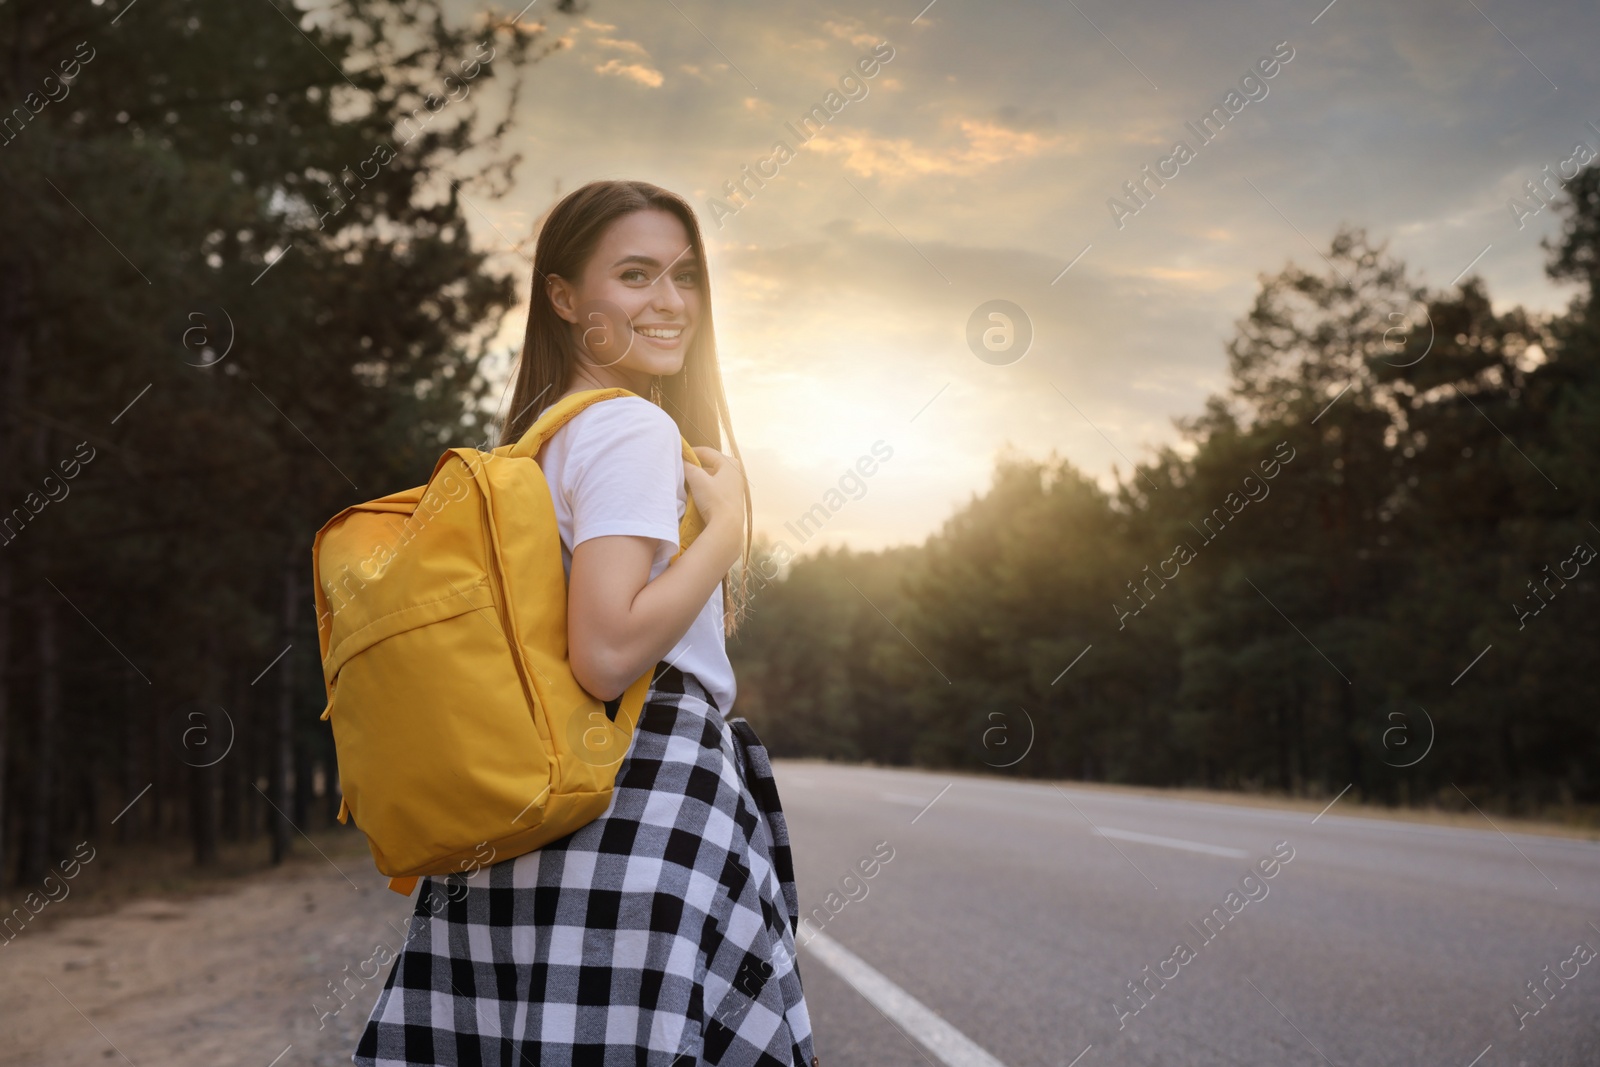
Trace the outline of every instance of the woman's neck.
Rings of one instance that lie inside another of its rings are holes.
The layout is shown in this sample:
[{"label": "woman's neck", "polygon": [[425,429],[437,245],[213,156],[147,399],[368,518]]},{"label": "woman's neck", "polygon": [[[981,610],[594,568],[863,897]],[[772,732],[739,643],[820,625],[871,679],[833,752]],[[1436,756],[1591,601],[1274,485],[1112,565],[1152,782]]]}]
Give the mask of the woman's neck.
[{"label": "woman's neck", "polygon": [[629,370],[619,367],[588,367],[580,366],[575,372],[563,396],[586,390],[617,387],[625,388],[638,395],[649,398],[651,374]]}]

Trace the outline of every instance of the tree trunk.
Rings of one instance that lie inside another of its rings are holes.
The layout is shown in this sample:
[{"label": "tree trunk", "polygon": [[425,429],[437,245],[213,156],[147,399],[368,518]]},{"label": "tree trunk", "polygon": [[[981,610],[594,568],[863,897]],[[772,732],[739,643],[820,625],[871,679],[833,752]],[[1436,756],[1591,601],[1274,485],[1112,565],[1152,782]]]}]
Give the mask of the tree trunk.
[{"label": "tree trunk", "polygon": [[217,859],[217,780],[220,774],[219,765],[227,761],[231,741],[227,715],[219,701],[221,687],[217,668],[220,643],[214,630],[208,629],[199,646],[198,667],[200,674],[197,695],[183,721],[179,723],[178,750],[187,773],[189,801],[189,825],[195,865],[201,867],[213,865]]},{"label": "tree trunk", "polygon": [[60,707],[58,595],[52,590],[38,597],[37,627],[38,681],[38,737],[35,755],[36,766],[33,787],[32,825],[23,879],[31,884],[43,878],[50,865],[54,842],[56,737]]},{"label": "tree trunk", "polygon": [[1358,783],[1363,777],[1363,754],[1355,724],[1355,718],[1357,713],[1356,698],[1351,684],[1346,684],[1339,688],[1339,699],[1342,740],[1347,780]]},{"label": "tree trunk", "polygon": [[85,751],[77,771],[82,785],[82,801],[81,806],[83,831],[81,835],[75,833],[71,836],[75,840],[96,840],[101,830],[99,821],[102,793],[102,784],[100,770],[91,752]]},{"label": "tree trunk", "polygon": [[[138,836],[135,829],[143,820],[143,806],[155,802],[148,797],[140,797],[138,804],[133,803],[144,787],[138,773],[140,745],[138,741],[138,712],[143,710],[136,699],[135,680],[138,674],[131,665],[126,665],[123,672],[124,714],[120,717],[121,737],[121,754],[118,763],[118,777],[120,788],[119,814],[114,830],[114,839],[121,844]],[[132,803],[132,808],[123,809]]]},{"label": "tree trunk", "polygon": [[[214,865],[217,859],[217,816],[216,783],[219,768],[214,765],[191,765],[188,769],[190,781],[190,818],[194,860],[196,866],[203,867]],[[208,729],[215,727],[215,721],[207,719]]]},{"label": "tree trunk", "polygon": [[248,688],[242,677],[236,677],[231,689],[229,710],[234,726],[234,743],[236,751],[223,763],[221,771],[221,812],[220,831],[223,839],[232,842],[239,841],[243,837],[242,819],[243,793],[249,768],[247,755],[251,746],[241,734],[247,721]]},{"label": "tree trunk", "polygon": [[[276,761],[272,782],[273,802],[279,810],[272,813],[272,864],[281,864],[289,852],[293,828],[288,824],[287,815],[292,805],[291,790],[293,771],[293,751],[292,738],[294,691],[293,657],[285,654],[279,677],[279,699],[275,725],[275,745]],[[283,641],[291,643],[294,635],[299,578],[295,554],[291,552],[285,557],[283,572]]]},{"label": "tree trunk", "polygon": [[[257,785],[261,781],[271,782],[272,749],[270,743],[270,734],[264,734],[263,729],[253,728],[250,735],[251,743],[247,751],[248,757],[242,790],[243,804],[244,841],[254,842],[266,825],[267,807]],[[273,723],[269,717],[264,725],[269,729]]]},{"label": "tree trunk", "polygon": [[10,662],[12,575],[11,556],[0,549],[0,891],[4,891],[8,883],[6,878],[8,841],[5,833],[8,815],[6,804],[9,724],[9,666]]},{"label": "tree trunk", "polygon": [[295,827],[305,832],[311,828],[310,816],[313,799],[313,784],[314,771],[312,754],[303,740],[298,738],[292,743],[295,759],[292,818]]},{"label": "tree trunk", "polygon": [[324,791],[322,807],[325,814],[325,823],[331,827],[337,825],[337,816],[341,805],[342,795],[339,786],[336,758],[330,758],[323,763]]},{"label": "tree trunk", "polygon": [[[10,412],[11,405],[21,408],[26,405],[29,352],[23,333],[19,310],[23,305],[26,281],[20,264],[13,264],[0,281],[0,375],[7,403],[0,406],[0,492],[8,505],[13,499],[13,459],[21,454],[21,424]],[[6,833],[11,815],[7,804],[10,724],[10,675],[16,551],[5,539],[7,533],[0,528],[0,890],[5,889],[9,843]]]}]

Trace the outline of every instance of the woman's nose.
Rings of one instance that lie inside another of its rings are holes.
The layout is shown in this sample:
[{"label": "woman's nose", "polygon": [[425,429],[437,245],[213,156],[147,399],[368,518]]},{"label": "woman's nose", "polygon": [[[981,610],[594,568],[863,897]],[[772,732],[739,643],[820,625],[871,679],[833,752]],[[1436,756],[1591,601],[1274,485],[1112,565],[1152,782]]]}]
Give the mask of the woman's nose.
[{"label": "woman's nose", "polygon": [[663,311],[678,312],[686,306],[683,296],[672,281],[663,274],[657,281],[652,296],[652,306]]},{"label": "woman's nose", "polygon": [[669,284],[663,287],[661,292],[657,293],[653,300],[654,306],[662,311],[676,313],[686,306],[681,295],[677,292],[676,287]]}]

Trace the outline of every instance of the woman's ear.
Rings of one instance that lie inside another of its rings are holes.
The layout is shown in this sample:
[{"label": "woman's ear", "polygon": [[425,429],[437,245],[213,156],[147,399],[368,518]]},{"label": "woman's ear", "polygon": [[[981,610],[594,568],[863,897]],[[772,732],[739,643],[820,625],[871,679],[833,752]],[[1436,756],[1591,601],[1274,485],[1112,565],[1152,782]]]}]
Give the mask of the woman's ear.
[{"label": "woman's ear", "polygon": [[566,321],[576,324],[578,320],[578,313],[575,305],[573,288],[567,280],[558,275],[551,274],[546,276],[547,295],[557,314]]}]

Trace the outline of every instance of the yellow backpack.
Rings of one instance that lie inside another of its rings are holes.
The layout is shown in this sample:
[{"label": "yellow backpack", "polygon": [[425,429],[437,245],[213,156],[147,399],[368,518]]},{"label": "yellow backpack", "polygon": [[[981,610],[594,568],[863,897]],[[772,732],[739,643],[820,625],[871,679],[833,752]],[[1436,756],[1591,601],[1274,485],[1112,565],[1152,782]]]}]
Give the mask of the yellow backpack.
[{"label": "yellow backpack", "polygon": [[[654,665],[613,701],[604,702],[584,691],[571,672],[567,654],[567,583],[551,493],[535,457],[541,445],[574,415],[595,402],[635,394],[621,387],[579,392],[555,402],[517,442],[490,450],[456,447],[442,454],[427,484],[344,509],[318,531],[312,549],[320,650],[328,701],[321,718],[331,721],[343,798],[338,821],[354,818],[391,890],[409,895],[419,876],[452,874],[497,859],[528,853],[593,821],[608,807],[618,766],[627,752],[654,670]],[[691,496],[681,523],[679,555],[702,529],[702,520]],[[685,439],[683,461],[701,464]]]}]

